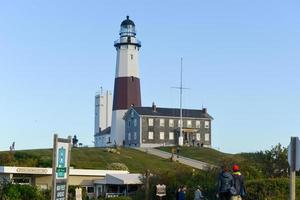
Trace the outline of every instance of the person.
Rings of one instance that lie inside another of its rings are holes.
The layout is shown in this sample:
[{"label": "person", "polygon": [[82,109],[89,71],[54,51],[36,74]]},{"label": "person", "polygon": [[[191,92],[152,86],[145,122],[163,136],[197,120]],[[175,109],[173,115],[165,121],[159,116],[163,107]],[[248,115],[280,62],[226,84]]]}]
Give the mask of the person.
[{"label": "person", "polygon": [[197,186],[197,188],[195,192],[194,199],[195,200],[199,200],[204,199],[204,196],[202,195],[201,188],[200,186]]},{"label": "person", "polygon": [[236,164],[234,164],[232,168],[233,172],[232,174],[234,182],[234,187],[236,191],[236,194],[234,195],[232,195],[231,200],[242,200],[242,197],[244,197],[246,193],[244,183],[244,178],[240,171],[240,169],[238,165]]},{"label": "person", "polygon": [[222,170],[219,175],[218,180],[218,186],[217,197],[221,200],[230,200],[231,196],[230,191],[230,189],[233,185],[233,177],[229,171],[229,169],[228,165],[224,165],[223,167],[222,165]]},{"label": "person", "polygon": [[184,186],[180,186],[178,192],[178,200],[185,200],[185,198],[186,188]]},{"label": "person", "polygon": [[179,150],[180,152],[178,145],[176,149],[177,158],[179,158]]}]

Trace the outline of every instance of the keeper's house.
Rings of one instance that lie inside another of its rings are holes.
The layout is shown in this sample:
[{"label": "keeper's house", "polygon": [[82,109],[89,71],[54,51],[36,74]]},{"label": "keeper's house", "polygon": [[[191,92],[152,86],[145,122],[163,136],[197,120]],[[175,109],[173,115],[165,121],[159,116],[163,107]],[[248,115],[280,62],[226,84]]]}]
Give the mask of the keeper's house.
[{"label": "keeper's house", "polygon": [[[69,175],[69,185],[78,186],[85,189],[89,198],[106,197],[129,196],[134,196],[135,193],[142,184],[141,180],[142,176],[141,174],[131,174],[127,171],[109,170],[75,169],[71,168]],[[6,182],[10,182],[16,184],[22,184],[33,185],[37,186],[41,189],[50,189],[52,185],[52,168],[23,167],[0,166],[0,185]]]},{"label": "keeper's house", "polygon": [[[153,103],[152,107],[133,107],[129,108],[123,119],[125,120],[125,145],[128,146],[146,147],[169,146],[177,145],[180,132],[180,109],[174,108],[162,108],[158,107]],[[185,146],[211,147],[211,123],[213,119],[207,112],[206,107],[200,110],[188,109],[182,109],[182,134]]]}]

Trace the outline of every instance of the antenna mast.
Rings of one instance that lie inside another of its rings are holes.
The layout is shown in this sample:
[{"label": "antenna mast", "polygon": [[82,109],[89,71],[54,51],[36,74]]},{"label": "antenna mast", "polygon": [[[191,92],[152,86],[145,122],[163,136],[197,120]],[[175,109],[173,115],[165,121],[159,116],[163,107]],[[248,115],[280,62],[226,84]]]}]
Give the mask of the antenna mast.
[{"label": "antenna mast", "polygon": [[184,145],[183,144],[182,128],[183,124],[182,115],[182,89],[183,91],[182,82],[183,66],[183,59],[181,56],[181,67],[180,82],[180,89],[179,87],[180,91],[180,132],[179,141],[178,141],[180,146]]},{"label": "antenna mast", "polygon": [[178,145],[181,146],[183,145],[183,138],[182,134],[183,120],[182,103],[183,89],[189,89],[191,88],[187,88],[183,87],[183,83],[182,79],[183,73],[183,59],[181,56],[181,64],[180,81],[180,87],[173,87],[171,88],[179,89],[180,91],[180,131],[178,139]]}]

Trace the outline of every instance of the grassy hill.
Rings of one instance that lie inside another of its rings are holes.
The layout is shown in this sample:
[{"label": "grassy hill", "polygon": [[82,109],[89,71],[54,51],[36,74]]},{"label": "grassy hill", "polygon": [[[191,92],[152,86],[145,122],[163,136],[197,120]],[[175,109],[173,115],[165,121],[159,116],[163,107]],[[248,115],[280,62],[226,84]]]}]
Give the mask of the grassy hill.
[{"label": "grassy hill", "polygon": [[[93,169],[107,169],[110,163],[124,163],[128,167],[130,172],[143,172],[147,169],[154,171],[166,171],[170,169],[182,168],[191,169],[185,166],[169,160],[160,158],[140,151],[129,148],[121,148],[117,150],[117,153],[112,153],[102,148],[73,148],[71,154],[71,164],[74,168]],[[36,150],[24,150],[16,151],[11,155],[7,152],[0,152],[0,165],[12,166],[43,167],[52,167],[52,149],[38,149]]]},{"label": "grassy hill", "polygon": [[[225,160],[230,160],[243,161],[244,159],[244,157],[239,154],[230,154],[221,152],[214,149],[208,148],[187,147],[180,147],[180,150],[179,155],[193,159],[201,161],[220,166],[223,162]],[[160,147],[157,149],[171,153],[173,147]]]}]

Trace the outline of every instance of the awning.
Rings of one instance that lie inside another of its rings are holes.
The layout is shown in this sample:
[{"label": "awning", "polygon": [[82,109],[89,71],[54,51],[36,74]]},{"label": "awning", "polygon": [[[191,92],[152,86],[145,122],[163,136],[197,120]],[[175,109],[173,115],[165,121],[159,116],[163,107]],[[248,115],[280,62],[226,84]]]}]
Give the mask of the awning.
[{"label": "awning", "polygon": [[100,184],[117,185],[133,185],[142,184],[141,177],[142,179],[142,174],[107,174],[104,180],[97,180],[93,182],[96,184]]}]

